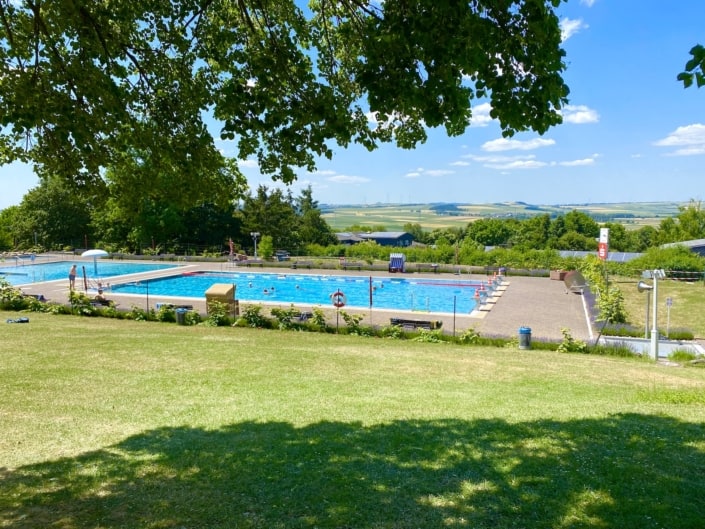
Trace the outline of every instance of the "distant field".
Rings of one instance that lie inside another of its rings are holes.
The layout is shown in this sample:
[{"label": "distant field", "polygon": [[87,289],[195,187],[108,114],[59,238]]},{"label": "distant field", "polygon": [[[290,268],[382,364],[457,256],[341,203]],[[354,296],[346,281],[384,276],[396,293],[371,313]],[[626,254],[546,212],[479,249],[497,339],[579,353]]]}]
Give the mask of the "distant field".
[{"label": "distant field", "polygon": [[464,227],[469,223],[480,218],[495,217],[512,217],[523,218],[539,214],[562,215],[574,210],[580,211],[592,216],[599,222],[609,221],[622,223],[628,228],[637,229],[646,225],[657,226],[663,218],[671,217],[679,214],[679,207],[687,203],[667,202],[591,204],[556,205],[535,205],[518,202],[489,204],[395,204],[328,206],[323,207],[324,217],[334,230],[343,230],[353,225],[370,226],[385,226],[388,231],[401,231],[406,223],[420,224],[427,231],[439,228]]}]

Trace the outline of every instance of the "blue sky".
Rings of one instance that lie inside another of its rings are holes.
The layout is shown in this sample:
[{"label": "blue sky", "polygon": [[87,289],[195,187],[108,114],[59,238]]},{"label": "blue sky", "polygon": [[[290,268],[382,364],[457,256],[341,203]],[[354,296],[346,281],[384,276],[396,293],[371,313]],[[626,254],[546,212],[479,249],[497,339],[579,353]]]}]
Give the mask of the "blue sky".
[{"label": "blue sky", "polygon": [[[522,201],[537,204],[569,204],[607,202],[632,202],[704,200],[700,179],[705,155],[705,89],[685,88],[675,78],[682,71],[692,45],[705,42],[702,22],[705,18],[705,0],[658,2],[654,0],[568,0],[558,10],[564,30],[567,70],[564,77],[571,90],[569,106],[564,111],[564,123],[541,136],[534,133],[521,133],[508,140],[502,139],[499,127],[489,117],[489,105],[477,102],[472,125],[461,137],[448,138],[442,129],[428,131],[429,141],[412,151],[402,150],[388,144],[371,153],[360,147],[338,149],[332,161],[322,160],[316,173],[301,171],[293,192],[310,185],[315,199],[322,203],[346,204],[454,202],[475,203]],[[24,193],[38,182],[28,167],[15,165],[0,167],[0,208],[19,203]],[[267,177],[259,174],[253,161],[243,160],[240,167],[254,190],[258,185],[277,186]],[[218,142],[225,155],[234,155],[232,142]]]}]

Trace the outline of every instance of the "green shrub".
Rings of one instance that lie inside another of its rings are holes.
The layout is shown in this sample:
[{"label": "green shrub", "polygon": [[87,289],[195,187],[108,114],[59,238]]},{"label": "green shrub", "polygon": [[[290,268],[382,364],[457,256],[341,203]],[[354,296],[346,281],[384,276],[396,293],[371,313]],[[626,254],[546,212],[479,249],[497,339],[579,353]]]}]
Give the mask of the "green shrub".
[{"label": "green shrub", "polygon": [[231,321],[228,311],[228,304],[215,300],[210,300],[207,305],[207,312],[208,314],[204,322],[205,326],[216,327],[230,325]]},{"label": "green shrub", "polygon": [[692,330],[681,328],[674,329],[669,329],[668,339],[675,340],[694,340],[694,334]]},{"label": "green shrub", "polygon": [[327,329],[327,324],[325,314],[322,309],[318,307],[313,307],[312,312],[313,316],[308,320],[308,325],[312,327],[317,330],[324,331]]},{"label": "green shrub", "polygon": [[283,309],[275,307],[271,309],[271,314],[278,322],[278,328],[281,330],[285,330],[300,329],[301,327],[299,319],[301,312],[292,305],[287,309]]},{"label": "green shrub", "polygon": [[92,300],[86,294],[73,290],[69,294],[69,301],[71,306],[71,310],[73,314],[85,316],[93,316],[97,315],[97,310],[92,304]]},{"label": "green shrub", "polygon": [[144,309],[135,305],[132,305],[130,310],[126,314],[126,318],[136,321],[150,321],[151,317],[150,311]]},{"label": "green shrub", "polygon": [[184,315],[184,323],[188,326],[197,325],[201,323],[202,319],[200,315],[197,311],[191,310],[187,310]]},{"label": "green shrub", "polygon": [[478,344],[481,338],[479,334],[474,328],[469,328],[463,332],[458,339],[458,343],[471,344]]},{"label": "green shrub", "polygon": [[418,334],[411,340],[415,342],[430,343],[442,343],[446,341],[441,330],[431,330],[419,329]]},{"label": "green shrub", "polygon": [[360,336],[371,336],[374,334],[371,328],[363,326],[359,323],[364,319],[364,315],[360,314],[350,314],[343,310],[338,311],[346,324],[346,333],[348,334]]},{"label": "green shrub", "polygon": [[383,327],[379,330],[378,335],[383,338],[402,339],[404,338],[404,333],[401,327],[397,325],[389,325]]},{"label": "green shrub", "polygon": [[27,306],[27,300],[20,290],[12,286],[7,280],[0,278],[0,307],[7,310],[24,310]]},{"label": "green shrub", "polygon": [[585,342],[580,341],[573,338],[568,328],[562,328],[561,331],[563,338],[562,342],[558,346],[557,351],[564,353],[583,353],[587,352],[587,346]]},{"label": "green shrub", "polygon": [[156,321],[165,322],[176,322],[176,313],[175,308],[167,304],[162,304],[157,310],[155,314]]},{"label": "green shrub", "polygon": [[261,314],[262,309],[262,305],[247,305],[243,311],[242,318],[247,326],[254,328],[268,328],[271,326],[269,320]]},{"label": "green shrub", "polygon": [[698,355],[692,351],[688,349],[674,349],[668,357],[669,359],[675,362],[688,362],[692,361],[696,359]]}]

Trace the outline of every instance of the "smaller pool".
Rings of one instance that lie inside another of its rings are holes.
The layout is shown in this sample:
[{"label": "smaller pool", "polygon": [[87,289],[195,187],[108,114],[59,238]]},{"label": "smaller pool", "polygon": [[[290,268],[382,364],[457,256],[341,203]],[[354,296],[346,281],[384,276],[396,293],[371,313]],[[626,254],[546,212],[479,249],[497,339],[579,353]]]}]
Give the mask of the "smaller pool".
[{"label": "smaller pool", "polygon": [[78,274],[77,281],[82,278],[84,269],[87,278],[102,278],[174,268],[178,265],[170,264],[138,263],[133,263],[98,260],[94,264],[94,260],[72,260],[47,263],[41,263],[10,266],[0,266],[0,276],[7,280],[11,285],[16,286],[32,283],[66,279],[68,285],[68,271],[73,264],[77,264]]}]

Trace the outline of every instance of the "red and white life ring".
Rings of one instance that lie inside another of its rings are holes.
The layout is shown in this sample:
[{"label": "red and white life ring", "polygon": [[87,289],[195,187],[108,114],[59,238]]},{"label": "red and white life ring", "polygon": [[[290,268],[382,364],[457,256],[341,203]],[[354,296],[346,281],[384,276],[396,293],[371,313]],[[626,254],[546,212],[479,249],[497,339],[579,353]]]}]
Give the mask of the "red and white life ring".
[{"label": "red and white life ring", "polygon": [[331,300],[334,307],[339,308],[344,307],[346,303],[346,298],[345,294],[341,291],[337,290],[330,295]]}]

